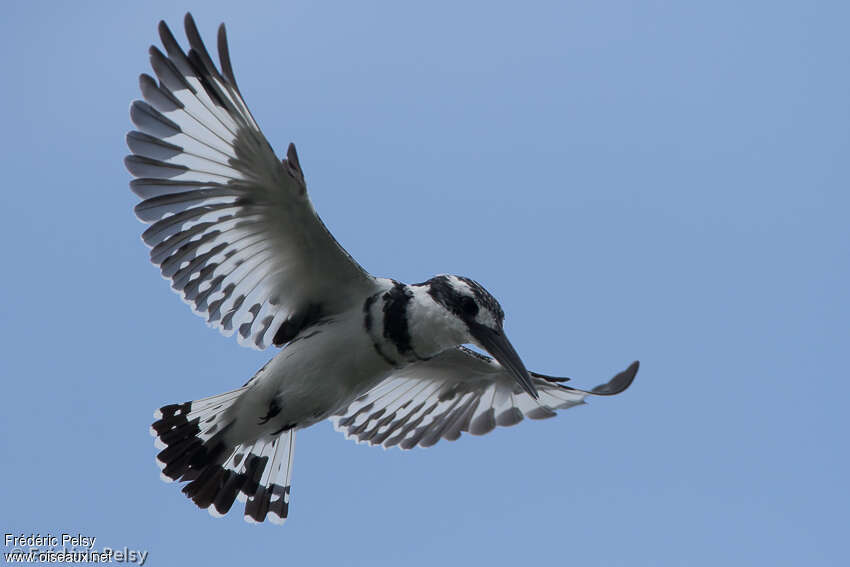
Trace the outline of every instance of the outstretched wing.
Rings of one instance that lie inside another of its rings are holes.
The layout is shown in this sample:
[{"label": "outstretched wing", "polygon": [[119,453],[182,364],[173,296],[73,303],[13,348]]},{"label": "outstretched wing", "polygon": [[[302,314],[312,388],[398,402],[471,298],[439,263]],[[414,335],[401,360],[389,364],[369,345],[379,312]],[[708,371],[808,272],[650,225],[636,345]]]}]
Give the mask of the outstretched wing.
[{"label": "outstretched wing", "polygon": [[587,395],[613,395],[624,391],[633,381],[639,366],[637,360],[607,383],[587,391],[571,388],[563,383],[569,379],[530,373],[540,395],[539,400],[533,400],[495,360],[463,347],[444,352],[431,359],[413,364],[400,370],[357,399],[339,414],[331,418],[335,428],[345,433],[346,437],[371,444],[387,447],[398,445],[404,449],[430,446],[442,439],[455,440],[465,431],[477,436],[492,431],[496,425],[509,426],[519,423],[523,418],[538,419],[553,417],[556,409],[564,409],[583,403]]},{"label": "outstretched wing", "polygon": [[143,234],[143,241],[152,248],[151,259],[187,303],[212,326],[229,336],[236,330],[240,343],[259,348],[287,342],[304,326],[321,317],[345,309],[350,298],[367,296],[375,282],[334,239],[312,208],[294,146],[290,145],[285,160],[278,160],[247,107],[237,87],[230,62],[224,25],[219,28],[218,45],[222,72],[216,68],[204,46],[191,15],[186,14],[185,27],[191,49],[185,54],[164,22],[160,22],[159,31],[165,54],[153,45],[150,50],[151,65],[158,80],[144,74],[139,78],[143,101],[133,101],[130,116],[138,130],[128,133],[127,142],[132,154],[124,160],[134,179],[130,188],[143,200],[134,208],[139,219],[151,225]]}]

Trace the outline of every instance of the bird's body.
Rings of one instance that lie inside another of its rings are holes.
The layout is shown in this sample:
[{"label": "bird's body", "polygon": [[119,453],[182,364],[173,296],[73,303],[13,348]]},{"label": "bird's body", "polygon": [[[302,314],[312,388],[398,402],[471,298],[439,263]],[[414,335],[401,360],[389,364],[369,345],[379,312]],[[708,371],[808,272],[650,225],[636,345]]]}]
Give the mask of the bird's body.
[{"label": "bird's body", "polygon": [[249,383],[250,388],[243,397],[245,406],[238,413],[247,415],[253,412],[259,421],[269,413],[269,407],[273,402],[278,413],[261,428],[266,434],[290,425],[300,428],[307,427],[325,419],[347,406],[353,399],[385,378],[393,368],[373,347],[372,337],[364,331],[364,315],[362,306],[352,305],[350,309],[318,321],[301,332],[280,351]]},{"label": "bird's body", "polygon": [[[246,107],[233,76],[223,26],[219,33],[220,72],[212,62],[189,15],[185,27],[192,49],[184,54],[163,22],[159,27],[166,54],[151,47],[151,61],[159,82],[144,74],[139,82],[145,100],[131,105],[131,117],[139,130],[129,133],[127,167],[137,178],[130,184],[142,201],[135,210],[141,220],[151,224],[142,237],[152,247],[151,258],[176,290],[209,324],[255,348],[277,345],[284,348],[241,388],[209,398],[162,407],[151,429],[161,450],[157,458],[165,479],[188,482],[183,492],[216,515],[226,513],[236,499],[245,501],[245,519],[282,521],[287,517],[295,432],[328,418],[350,438],[376,445],[410,448],[458,438],[464,432],[483,435],[498,425],[513,425],[526,417],[537,419],[582,402],[588,394],[613,395],[627,388],[637,372],[637,362],[602,386],[586,391],[565,386],[566,380],[528,372],[502,330],[504,314],[498,302],[478,283],[462,276],[440,275],[413,286],[368,274],[340,247],[313,210],[295,149],[291,144],[285,160],[278,161]],[[495,358],[470,350],[463,344],[474,344]]]}]

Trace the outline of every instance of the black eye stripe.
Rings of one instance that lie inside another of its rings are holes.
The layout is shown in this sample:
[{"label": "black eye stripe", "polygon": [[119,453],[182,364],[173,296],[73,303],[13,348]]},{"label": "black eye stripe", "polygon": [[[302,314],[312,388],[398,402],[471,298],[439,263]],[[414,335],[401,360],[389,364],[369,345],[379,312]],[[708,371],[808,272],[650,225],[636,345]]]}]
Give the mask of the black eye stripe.
[{"label": "black eye stripe", "polygon": [[414,285],[429,285],[428,293],[438,302],[457,315],[465,319],[474,319],[482,309],[489,311],[500,326],[503,319],[503,312],[497,301],[475,281],[464,277],[455,276],[468,286],[473,295],[469,296],[467,290],[461,291],[453,285],[447,276],[438,276],[420,284]]},{"label": "black eye stripe", "polygon": [[462,276],[455,276],[461,281],[467,284],[473,293],[477,303],[482,306],[491,311],[500,324],[504,318],[504,314],[502,309],[497,300],[477,282],[469,278]]},{"label": "black eye stripe", "polygon": [[468,296],[466,296],[461,299],[461,307],[462,311],[466,314],[474,317],[478,313],[479,307],[473,298]]}]

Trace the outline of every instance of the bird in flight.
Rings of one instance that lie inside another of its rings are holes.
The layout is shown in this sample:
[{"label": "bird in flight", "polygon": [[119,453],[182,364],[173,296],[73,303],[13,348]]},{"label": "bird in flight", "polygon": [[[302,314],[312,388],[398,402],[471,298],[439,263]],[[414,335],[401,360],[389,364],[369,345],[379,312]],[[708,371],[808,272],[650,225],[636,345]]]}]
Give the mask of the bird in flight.
[{"label": "bird in flight", "polygon": [[[204,46],[192,16],[185,15],[185,30],[191,48],[185,53],[163,21],[158,26],[163,49],[150,47],[150,61],[155,76],[140,75],[142,99],[132,102],[129,115],[137,129],[127,134],[132,191],[141,199],[134,211],[141,221],[150,225],[142,234],[152,260],[177,293],[211,326],[253,348],[281,347],[280,351],[240,388],[222,394],[160,408],[150,429],[160,450],[156,458],[164,480],[185,482],[183,493],[215,516],[227,514],[236,499],[243,502],[246,521],[282,523],[288,516],[295,432],[326,419],[349,438],[374,445],[407,449],[457,439],[463,431],[477,436],[524,420],[554,417],[555,411],[583,403],[588,395],[615,395],[629,387],[638,369],[637,361],[608,382],[587,391],[566,386],[566,379],[529,372],[503,332],[504,312],[494,297],[472,278],[443,274],[413,285],[369,275],[335,240],[313,209],[295,148],[291,143],[283,160],[277,158],[243,100],[231,66],[224,24],[218,29],[218,69]],[[492,355],[487,356],[463,345],[474,345]]]}]

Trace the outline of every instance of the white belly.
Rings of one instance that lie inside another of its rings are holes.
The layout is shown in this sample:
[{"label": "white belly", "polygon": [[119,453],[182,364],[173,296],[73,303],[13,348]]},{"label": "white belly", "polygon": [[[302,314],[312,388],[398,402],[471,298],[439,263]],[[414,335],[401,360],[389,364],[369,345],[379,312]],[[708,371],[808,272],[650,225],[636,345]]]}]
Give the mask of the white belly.
[{"label": "white belly", "polygon": [[363,330],[363,320],[359,313],[350,313],[330,323],[309,328],[298,338],[283,348],[257,375],[234,408],[237,420],[235,436],[246,439],[274,433],[288,427],[303,428],[323,420],[349,405],[356,397],[366,392],[388,376],[393,368],[376,352],[371,337]]}]

